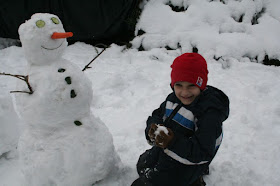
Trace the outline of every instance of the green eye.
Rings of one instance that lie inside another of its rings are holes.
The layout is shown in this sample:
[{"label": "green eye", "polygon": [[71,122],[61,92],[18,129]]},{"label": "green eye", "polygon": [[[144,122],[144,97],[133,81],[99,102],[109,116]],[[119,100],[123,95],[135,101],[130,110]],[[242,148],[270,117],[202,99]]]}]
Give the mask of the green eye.
[{"label": "green eye", "polygon": [[43,20],[40,20],[36,21],[36,26],[39,28],[41,28],[45,26],[45,22]]},{"label": "green eye", "polygon": [[57,18],[53,17],[51,19],[53,23],[58,24],[59,24],[59,20]]}]

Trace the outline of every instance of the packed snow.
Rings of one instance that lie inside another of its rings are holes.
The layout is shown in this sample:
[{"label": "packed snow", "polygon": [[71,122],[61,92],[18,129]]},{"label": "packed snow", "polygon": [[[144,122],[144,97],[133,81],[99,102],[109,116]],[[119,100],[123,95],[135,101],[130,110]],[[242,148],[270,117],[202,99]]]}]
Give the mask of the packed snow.
[{"label": "packed snow", "polygon": [[280,23],[280,11],[279,13],[280,4],[279,0],[193,0],[151,0],[146,4],[136,29],[136,33],[141,36],[136,37],[132,42],[135,48],[142,47],[147,50],[148,49],[161,47],[176,48],[181,47],[183,51],[191,51],[193,47],[198,48],[199,52],[210,58],[217,58],[222,57],[225,59],[233,57],[238,60],[248,60],[256,62],[261,62],[266,54],[271,58],[275,58],[280,59],[280,45],[279,41]]},{"label": "packed snow", "polygon": [[155,136],[159,135],[162,130],[165,134],[168,134],[168,129],[164,126],[157,125],[157,128],[155,132],[154,131],[155,135]]},{"label": "packed snow", "polygon": [[[204,177],[206,184],[210,186],[238,185],[245,186],[251,185],[258,186],[276,186],[280,184],[280,164],[278,160],[280,156],[280,103],[278,99],[280,88],[280,67],[266,66],[255,62],[261,62],[265,54],[278,59],[280,53],[279,38],[280,25],[279,0],[253,0],[234,1],[224,0],[225,4],[218,1],[195,0],[191,1],[175,0],[170,1],[152,0],[144,3],[144,9],[136,29],[146,31],[143,35],[137,36],[132,42],[134,48],[130,49],[112,44],[103,54],[92,63],[91,68],[84,71],[82,76],[90,80],[92,88],[92,100],[88,99],[88,106],[94,117],[92,123],[99,123],[107,129],[106,131],[94,131],[92,135],[98,132],[96,143],[102,141],[109,132],[112,136],[114,148],[120,159],[118,170],[114,170],[105,178],[94,185],[101,186],[128,186],[137,178],[136,163],[140,154],[150,147],[146,141],[144,133],[147,118],[164,100],[171,91],[170,86],[170,67],[175,57],[185,52],[191,52],[193,47],[197,47],[199,52],[206,58],[208,64],[209,76],[208,84],[215,86],[224,91],[230,99],[230,116],[224,123],[224,135],[222,144],[216,156],[210,166],[210,175]],[[17,96],[29,96],[22,93],[8,93],[26,86],[23,81],[12,77],[0,76],[0,186],[22,186],[24,178],[21,168],[19,151],[17,147],[17,142],[25,133],[25,120],[20,114],[22,109],[16,104]],[[0,72],[15,74],[27,75],[28,61],[24,55],[23,47],[11,46],[0,50]],[[83,69],[101,50],[85,43],[78,42],[67,47],[62,55],[63,59],[72,63],[75,68]],[[71,149],[70,144],[77,149],[76,160],[66,156],[69,161],[64,166],[77,165],[86,154],[76,140],[69,142],[67,148]],[[254,26],[249,21],[256,11],[260,11],[264,6],[265,11]],[[187,8],[187,11],[175,12],[169,7],[168,3]],[[227,16],[238,16],[243,15],[243,22],[237,24]],[[38,116],[35,112],[32,121],[42,123],[45,116]],[[70,129],[65,129],[62,133],[66,139],[74,132]],[[84,169],[80,173],[72,174],[74,180],[80,180]],[[40,83],[40,78],[30,78],[34,85]],[[49,136],[44,135],[40,138],[26,138],[32,140],[43,140]],[[76,87],[87,83],[76,77],[81,81],[75,83]],[[137,51],[141,44],[147,51]],[[222,29],[231,31],[225,34],[218,31]],[[46,106],[40,108],[33,106],[37,113]],[[45,78],[48,72],[40,72]],[[175,50],[166,50],[167,45]],[[61,82],[54,82],[52,86],[56,86]],[[97,165],[87,165],[94,169]],[[48,89],[44,94],[51,94]],[[111,159],[110,153],[105,158]],[[59,145],[52,141],[53,146]],[[91,140],[89,136],[83,138]]]},{"label": "packed snow", "polygon": [[15,150],[17,146],[19,135],[19,130],[18,125],[20,121],[14,109],[11,96],[6,93],[1,93],[0,98],[0,103],[1,101],[0,108],[1,127],[0,136],[1,145],[0,148],[0,155],[4,154],[8,152],[15,152]]},{"label": "packed snow", "polygon": [[[93,93],[91,83],[87,77],[80,68],[69,61],[61,57],[63,52],[67,46],[66,38],[73,35],[71,32],[65,32],[62,24],[58,17],[52,14],[41,14],[37,13],[19,27],[19,35],[28,65],[25,74],[29,74],[29,81],[25,83],[20,82],[16,89],[32,93],[32,94],[22,93],[15,96],[15,104],[20,117],[24,122],[21,134],[18,142],[19,166],[24,178],[22,184],[27,186],[48,185],[58,185],[62,186],[71,185],[90,185],[102,180],[110,173],[114,170],[118,171],[119,158],[114,148],[112,136],[105,124],[93,115],[90,110]],[[26,84],[29,84],[28,91]]]}]

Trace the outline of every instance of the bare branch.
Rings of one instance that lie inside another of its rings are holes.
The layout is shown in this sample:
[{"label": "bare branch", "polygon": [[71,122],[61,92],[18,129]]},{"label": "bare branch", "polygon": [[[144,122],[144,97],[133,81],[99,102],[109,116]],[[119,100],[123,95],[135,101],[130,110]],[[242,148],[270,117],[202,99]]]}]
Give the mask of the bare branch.
[{"label": "bare branch", "polygon": [[101,45],[102,47],[103,45],[103,50],[96,56],[84,67],[82,71],[85,71],[87,69],[92,68],[88,66],[103,53],[108,47],[108,46],[103,44],[99,44],[95,46]]},{"label": "bare branch", "polygon": [[0,75],[11,76],[11,77],[15,77],[26,82],[27,86],[28,86],[29,92],[27,91],[10,91],[10,93],[24,93],[33,94],[34,91],[33,90],[29,82],[29,78],[28,74],[27,76],[19,75],[9,74],[2,72],[4,73],[0,73]]},{"label": "bare branch", "polygon": [[10,91],[10,93],[24,93],[33,94],[31,92],[25,91]]}]

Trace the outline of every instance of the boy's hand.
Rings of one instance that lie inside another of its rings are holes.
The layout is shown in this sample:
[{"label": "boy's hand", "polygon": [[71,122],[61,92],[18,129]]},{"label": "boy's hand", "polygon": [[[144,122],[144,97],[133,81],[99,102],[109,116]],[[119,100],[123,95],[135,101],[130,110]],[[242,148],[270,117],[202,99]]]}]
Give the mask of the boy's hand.
[{"label": "boy's hand", "polygon": [[[158,128],[157,126],[157,131],[155,133],[156,137],[155,135],[155,144],[160,147],[165,149],[166,148],[167,148],[170,143],[173,139],[174,138],[174,134],[172,130],[163,126],[159,126]],[[162,128],[164,129],[161,129]]]},{"label": "boy's hand", "polygon": [[151,124],[151,126],[149,130],[148,135],[152,143],[153,142],[155,141],[155,131],[156,131],[158,127],[157,124],[153,124],[155,123]]}]

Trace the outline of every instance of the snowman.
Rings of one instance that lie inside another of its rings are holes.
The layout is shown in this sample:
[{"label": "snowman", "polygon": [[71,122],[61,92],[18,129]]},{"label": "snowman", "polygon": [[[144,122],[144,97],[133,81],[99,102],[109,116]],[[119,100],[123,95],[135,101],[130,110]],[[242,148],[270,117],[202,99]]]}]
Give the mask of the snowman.
[{"label": "snowman", "polygon": [[[112,136],[108,129],[99,119],[94,117],[90,110],[90,104],[92,100],[92,88],[91,83],[79,67],[61,57],[64,50],[67,46],[66,38],[71,37],[73,33],[65,31],[60,20],[56,15],[37,13],[19,27],[19,35],[28,65],[26,70],[29,77],[29,82],[34,91],[34,94],[16,94],[16,103],[19,114],[25,124],[24,129],[20,137],[18,146],[21,165],[21,170],[25,179],[24,184],[30,186],[39,186],[43,185],[50,186],[54,185],[61,186],[84,186],[91,185],[103,179],[118,168],[120,160],[114,149]],[[21,90],[26,89],[25,85],[18,85]]]}]

